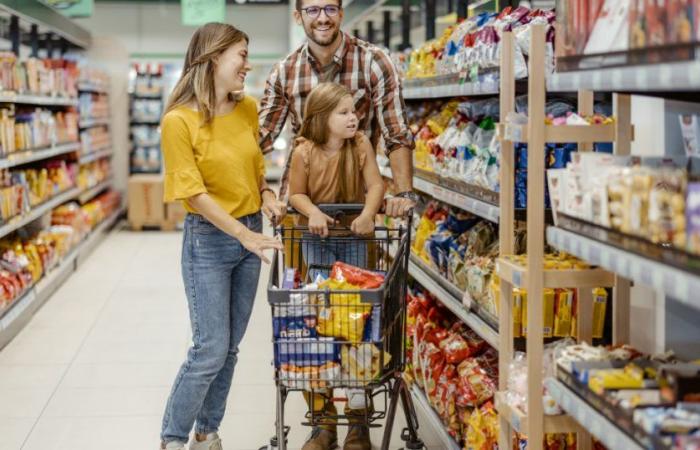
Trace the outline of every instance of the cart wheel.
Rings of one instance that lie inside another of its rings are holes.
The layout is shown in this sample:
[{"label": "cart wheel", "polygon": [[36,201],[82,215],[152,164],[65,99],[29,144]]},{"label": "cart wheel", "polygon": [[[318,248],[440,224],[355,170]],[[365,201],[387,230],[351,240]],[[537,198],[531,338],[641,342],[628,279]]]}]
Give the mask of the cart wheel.
[{"label": "cart wheel", "polygon": [[[260,446],[259,450],[274,450],[278,448],[278,444],[277,437],[276,435],[272,437],[271,436],[269,444],[261,447]],[[285,426],[284,429],[285,440],[285,444],[288,444],[288,440],[287,437],[289,433],[290,429],[290,426]]]},{"label": "cart wheel", "polygon": [[405,448],[399,450],[422,450],[426,449],[425,445],[421,439],[417,437],[413,440],[411,439],[411,435],[408,428],[404,428],[401,434],[401,438],[405,443]]}]

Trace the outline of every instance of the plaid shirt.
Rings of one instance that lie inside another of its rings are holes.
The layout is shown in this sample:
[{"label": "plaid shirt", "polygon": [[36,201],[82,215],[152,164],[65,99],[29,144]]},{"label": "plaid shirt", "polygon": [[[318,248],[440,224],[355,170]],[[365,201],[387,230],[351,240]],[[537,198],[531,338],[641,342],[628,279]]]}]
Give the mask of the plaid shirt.
[{"label": "plaid shirt", "polygon": [[[323,81],[332,81],[345,85],[353,94],[356,112],[359,120],[359,130],[366,134],[376,149],[381,136],[387,153],[402,147],[413,149],[413,139],[408,127],[398,71],[387,54],[377,47],[343,33],[341,45],[334,55],[329,79],[323,79],[327,72],[311,54],[307,42],[274,67],[267,81],[265,93],[261,103],[259,118],[260,126],[260,147],[265,154],[271,151],[273,143],[283,129],[286,119],[290,115],[294,134],[298,134],[301,126],[306,99],[313,88]],[[290,151],[281,182],[280,197],[284,197],[286,193],[291,155]]]}]

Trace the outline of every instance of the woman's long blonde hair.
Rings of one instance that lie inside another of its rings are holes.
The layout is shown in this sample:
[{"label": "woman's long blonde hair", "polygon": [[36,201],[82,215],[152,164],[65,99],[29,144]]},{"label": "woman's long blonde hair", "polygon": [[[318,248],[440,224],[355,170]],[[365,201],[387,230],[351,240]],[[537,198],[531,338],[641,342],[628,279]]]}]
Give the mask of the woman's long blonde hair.
[{"label": "woman's long blonde hair", "polygon": [[216,98],[214,85],[215,59],[231,46],[243,40],[250,42],[247,34],[231,25],[222,23],[212,22],[199,27],[195,32],[190,41],[185,58],[182,74],[168,100],[166,113],[182,105],[189,105],[195,103],[202,115],[205,124],[211,121],[214,116]]},{"label": "woman's long blonde hair", "polygon": [[[304,116],[299,135],[320,146],[325,145],[330,137],[328,123],[331,114],[343,98],[352,95],[346,87],[336,83],[322,83],[313,89],[307,98],[304,111]],[[340,177],[339,184],[338,201],[345,203],[356,202],[361,195],[362,186],[360,169],[357,154],[353,149],[354,139],[346,139],[339,158],[339,171]]]}]

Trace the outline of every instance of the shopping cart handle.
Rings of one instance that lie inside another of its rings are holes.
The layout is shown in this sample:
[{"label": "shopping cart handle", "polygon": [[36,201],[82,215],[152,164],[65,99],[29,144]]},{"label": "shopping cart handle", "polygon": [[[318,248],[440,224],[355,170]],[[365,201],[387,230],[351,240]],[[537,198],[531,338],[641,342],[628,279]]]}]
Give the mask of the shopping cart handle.
[{"label": "shopping cart handle", "polygon": [[[345,215],[349,215],[360,214],[364,208],[364,204],[320,204],[316,206],[325,214],[336,219]],[[287,210],[287,214],[301,214],[297,210],[290,206]]]}]

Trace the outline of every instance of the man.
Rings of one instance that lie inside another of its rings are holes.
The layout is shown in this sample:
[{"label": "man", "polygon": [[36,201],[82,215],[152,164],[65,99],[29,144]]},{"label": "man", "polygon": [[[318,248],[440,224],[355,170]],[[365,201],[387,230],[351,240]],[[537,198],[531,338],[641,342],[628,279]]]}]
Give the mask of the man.
[{"label": "man", "polygon": [[[330,81],[345,84],[353,93],[360,130],[367,134],[376,149],[381,137],[390,161],[397,195],[386,202],[385,213],[393,217],[402,216],[416,204],[417,196],[412,190],[412,157],[413,139],[407,125],[399,75],[388,55],[380,49],[340,31],[343,18],[342,0],[296,0],[294,19],[305,31],[308,41],[274,67],[268,79],[260,113],[260,145],[264,153],[271,151],[273,142],[281,132],[287,118],[290,117],[294,133],[298,133],[303,119],[305,100],[313,88],[322,82]],[[345,413],[353,424],[344,443],[344,450],[371,450],[369,430],[362,422],[367,411],[364,396],[348,390],[349,398]],[[321,426],[313,429],[311,436],[302,450],[323,450],[335,448],[337,440],[335,421],[327,418]],[[307,395],[307,400],[316,413],[331,416],[337,414],[331,399],[317,395],[313,398]],[[291,153],[282,178],[279,198],[286,198]]]},{"label": "man", "polygon": [[[291,118],[293,133],[297,133],[302,122],[305,99],[313,88],[323,81],[332,81],[346,85],[354,94],[356,111],[359,121],[358,130],[365,132],[376,149],[381,136],[390,161],[397,195],[386,202],[385,213],[393,217],[402,216],[415,205],[417,197],[412,190],[412,156],[413,140],[407,125],[399,75],[388,55],[379,48],[339,31],[343,18],[342,0],[297,0],[293,19],[304,28],[308,41],[274,67],[268,79],[260,111],[260,145],[264,153],[271,151],[273,142],[281,132],[287,117]],[[279,198],[286,198],[290,153],[282,179]]]}]

